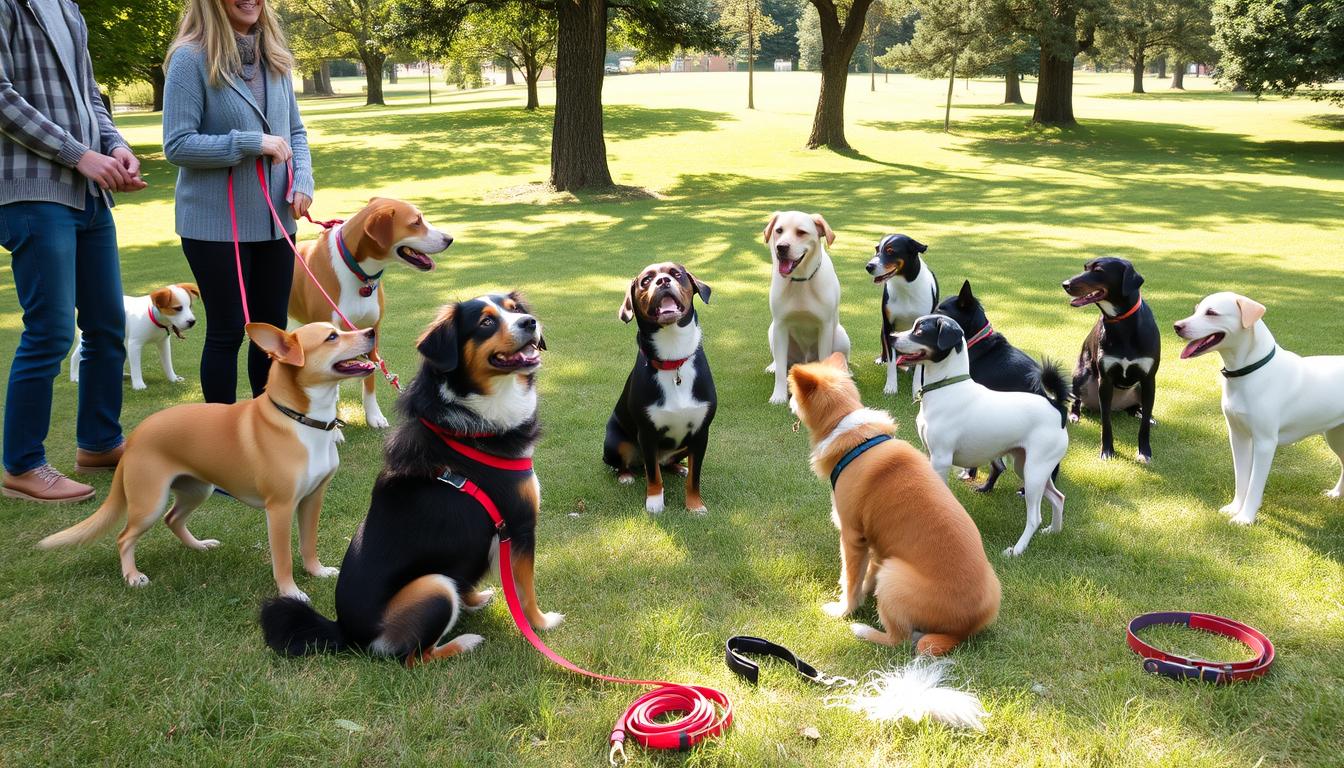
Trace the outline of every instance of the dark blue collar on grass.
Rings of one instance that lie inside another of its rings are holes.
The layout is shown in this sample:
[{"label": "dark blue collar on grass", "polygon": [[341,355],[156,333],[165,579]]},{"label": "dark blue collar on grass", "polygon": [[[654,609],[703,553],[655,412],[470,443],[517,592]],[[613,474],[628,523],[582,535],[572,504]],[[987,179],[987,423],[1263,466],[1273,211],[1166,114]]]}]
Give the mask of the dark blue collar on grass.
[{"label": "dark blue collar on grass", "polygon": [[849,464],[865,452],[879,444],[892,439],[892,435],[880,434],[869,439],[858,445],[846,453],[835,466],[830,475],[830,481],[834,490],[841,473]]}]

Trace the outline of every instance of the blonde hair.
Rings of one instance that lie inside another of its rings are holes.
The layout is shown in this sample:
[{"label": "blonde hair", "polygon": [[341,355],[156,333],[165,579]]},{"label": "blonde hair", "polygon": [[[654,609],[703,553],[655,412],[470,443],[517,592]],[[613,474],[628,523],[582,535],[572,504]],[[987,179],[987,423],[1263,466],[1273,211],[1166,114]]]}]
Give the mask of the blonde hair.
[{"label": "blonde hair", "polygon": [[[234,34],[223,4],[226,0],[186,0],[178,30],[165,60],[165,68],[178,48],[186,46],[199,46],[205,55],[207,79],[211,86],[216,87],[224,83],[226,75],[240,73],[242,64]],[[256,27],[258,53],[272,71],[279,75],[286,75],[291,71],[294,61],[277,18],[270,10],[271,0],[261,0],[259,17]]]}]

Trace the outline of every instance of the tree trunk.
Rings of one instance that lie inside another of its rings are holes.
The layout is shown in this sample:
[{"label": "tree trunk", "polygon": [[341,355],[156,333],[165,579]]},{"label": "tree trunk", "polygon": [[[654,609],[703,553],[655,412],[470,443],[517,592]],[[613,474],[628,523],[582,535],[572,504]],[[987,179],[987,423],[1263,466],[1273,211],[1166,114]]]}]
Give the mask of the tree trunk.
[{"label": "tree trunk", "polygon": [[307,96],[311,96],[316,94],[316,80],[317,74],[313,69],[302,73],[302,87],[301,94]]},{"label": "tree trunk", "polygon": [[152,107],[154,112],[162,112],[164,107],[165,75],[162,64],[153,64],[149,69],[150,78],[152,89],[152,98],[153,102]]},{"label": "tree trunk", "polygon": [[613,183],[608,166],[603,132],[602,91],[607,33],[607,6],[605,0],[569,0],[556,4],[558,23],[556,70],[556,104],[553,124],[550,183],[555,189],[570,191],[611,187]]},{"label": "tree trunk", "polygon": [[1015,60],[1010,58],[1005,63],[1005,95],[1003,104],[1025,104],[1021,94],[1020,83],[1020,76],[1016,69],[1016,65]]},{"label": "tree trunk", "polygon": [[522,56],[523,60],[523,68],[522,72],[526,85],[527,97],[526,110],[537,110],[539,106],[538,87],[538,81],[541,74],[541,69],[535,55],[530,55],[524,51]]},{"label": "tree trunk", "polygon": [[366,84],[367,90],[366,105],[385,105],[382,81],[383,68],[386,58],[385,54],[366,48],[359,52],[361,60],[365,68]]},{"label": "tree trunk", "polygon": [[1173,89],[1184,90],[1183,80],[1185,73],[1186,63],[1178,59],[1173,62],[1172,77],[1170,88]]},{"label": "tree trunk", "polygon": [[748,7],[747,14],[747,55],[748,77],[748,100],[747,109],[754,109],[754,15],[755,7]]},{"label": "tree trunk", "polygon": [[506,61],[503,65],[505,72],[505,85],[514,85],[515,83],[513,68],[511,64]]},{"label": "tree trunk", "polygon": [[330,62],[323,59],[318,70],[316,79],[317,93],[322,96],[334,96],[334,89],[331,83]]},{"label": "tree trunk", "polygon": [[398,84],[398,65],[394,63],[384,65],[386,70],[389,84]]},{"label": "tree trunk", "polygon": [[1140,48],[1134,52],[1132,59],[1133,66],[1132,69],[1133,78],[1132,93],[1139,94],[1145,93],[1143,80],[1145,72],[1145,52]]},{"label": "tree trunk", "polygon": [[1072,107],[1073,65],[1073,55],[1062,56],[1052,53],[1048,45],[1042,45],[1040,55],[1040,70],[1032,122],[1044,125],[1068,126],[1076,124]]},{"label": "tree trunk", "polygon": [[954,48],[952,55],[949,74],[948,87],[945,108],[944,133],[950,132],[950,110],[955,79],[958,51]]},{"label": "tree trunk", "polygon": [[1157,77],[1160,79],[1165,79],[1167,75],[1167,55],[1163,55],[1158,58],[1157,63],[1158,70]]},{"label": "tree trunk", "polygon": [[813,126],[806,147],[810,149],[826,146],[834,150],[850,150],[844,132],[844,103],[848,72],[853,54],[863,33],[865,17],[872,0],[852,0],[844,25],[840,24],[835,6],[827,0],[813,0],[819,12],[822,37],[821,67],[822,81]]},{"label": "tree trunk", "polygon": [[874,38],[869,44],[869,59],[870,81],[870,92],[876,92],[875,81],[875,53],[876,35]]}]

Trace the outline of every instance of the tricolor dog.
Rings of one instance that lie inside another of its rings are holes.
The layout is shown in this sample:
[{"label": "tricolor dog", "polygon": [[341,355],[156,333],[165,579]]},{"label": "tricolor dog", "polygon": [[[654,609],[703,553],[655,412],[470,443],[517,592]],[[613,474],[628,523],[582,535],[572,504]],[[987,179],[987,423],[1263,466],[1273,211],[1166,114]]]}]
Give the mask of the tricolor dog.
[{"label": "tricolor dog", "polygon": [[905,235],[897,234],[884,237],[876,246],[876,255],[866,264],[866,270],[875,283],[883,286],[881,310],[881,355],[877,362],[887,364],[888,368],[884,394],[897,394],[899,390],[898,369],[891,348],[891,335],[896,332],[909,329],[918,317],[934,312],[939,300],[939,287],[935,274],[921,256],[927,251],[927,246]]},{"label": "tricolor dog", "polygon": [[274,578],[280,593],[304,601],[308,598],[293,582],[290,525],[297,514],[300,550],[305,570],[313,576],[334,576],[338,569],[322,566],[317,553],[317,529],[324,493],[339,464],[337,448],[339,384],[345,379],[368,376],[376,366],[366,358],[376,344],[373,329],[344,333],[327,323],[311,323],[290,333],[260,322],[246,326],[248,337],[273,358],[265,391],[255,399],[231,404],[181,404],[156,413],[144,420],[128,438],[107,499],[91,517],[38,543],[41,549],[86,542],[101,536],[125,516],[127,523],[117,540],[123,577],[129,586],[142,587],[150,582],[135,564],[136,541],[158,520],[171,493],[175,501],[163,520],[187,547],[201,552],[219,545],[215,539],[199,540],[186,528],[187,517],[219,488],[246,505],[265,511]]},{"label": "tricolor dog", "polygon": [[836,353],[823,362],[796,366],[789,376],[793,397],[790,406],[810,432],[812,470],[832,485],[832,519],[839,531],[841,561],[840,600],[822,606],[825,613],[836,618],[851,615],[873,594],[882,630],[858,622],[850,626],[858,638],[893,647],[911,638],[918,653],[945,654],[995,620],[1000,606],[1000,584],[986,557],[980,531],[923,454],[904,441],[894,438],[895,425],[887,413],[864,408],[843,355]]},{"label": "tricolor dog", "polygon": [[[381,279],[386,268],[393,263],[403,263],[420,272],[433,271],[435,263],[431,256],[440,253],[452,244],[453,237],[429,225],[417,207],[399,200],[374,197],[365,207],[344,223],[327,231],[317,239],[298,244],[299,255],[341,311],[356,327],[377,329],[384,312],[385,290]],[[323,321],[342,326],[342,321],[296,260],[289,304],[289,315],[300,323]],[[363,404],[367,426],[380,429],[390,425],[379,407],[375,392],[377,377],[368,377],[363,384]],[[376,348],[371,359],[379,360]]]},{"label": "tricolor dog", "polygon": [[[374,484],[369,512],[354,534],[344,560],[335,595],[336,620],[326,619],[305,602],[280,597],[262,608],[261,623],[266,643],[278,653],[295,655],[354,648],[402,660],[409,665],[453,656],[476,647],[483,639],[474,633],[449,636],[463,612],[481,609],[494,593],[477,587],[488,572],[498,573],[502,532],[509,539],[511,567],[524,614],[533,627],[546,630],[562,623],[563,615],[539,611],[534,586],[534,556],[540,489],[531,461],[539,433],[535,379],[545,347],[541,326],[518,293],[486,295],[445,307],[418,342],[422,368],[397,401],[403,418],[386,443],[384,468]],[[502,524],[494,524],[483,499],[496,507]]]},{"label": "tricolor dog", "polygon": [[[201,296],[197,286],[191,283],[178,283],[160,288],[145,296],[135,297],[123,296],[126,321],[125,338],[128,365],[133,390],[146,389],[142,371],[142,349],[150,343],[157,345],[161,364],[166,380],[173,383],[184,382],[184,378],[177,375],[172,366],[170,337],[185,338],[184,332],[195,326],[196,321],[192,308],[194,298]],[[70,359],[70,381],[78,382],[83,343],[77,341]]]},{"label": "tricolor dog", "polygon": [[631,283],[618,315],[623,322],[637,321],[637,358],[606,427],[603,461],[617,471],[620,483],[634,482],[634,468],[643,465],[646,482],[646,510],[656,514],[664,509],[663,470],[686,476],[685,505],[689,511],[705,513],[700,484],[709,431],[717,406],[716,391],[702,343],[702,334],[693,302],[696,297],[707,303],[712,292],[709,285],[696,279],[683,265],[670,262],[648,265]]},{"label": "tricolor dog", "polygon": [[[1174,324],[1177,335],[1189,341],[1180,357],[1191,358],[1216,350],[1224,363],[1222,406],[1229,433],[1235,476],[1234,499],[1220,511],[1231,516],[1231,522],[1247,526],[1255,521],[1277,446],[1290,444],[1316,434],[1323,434],[1330,448],[1344,465],[1344,356],[1300,356],[1278,346],[1262,318],[1266,307],[1251,299],[1228,291],[1209,295],[1198,304],[1193,315]],[[1335,486],[1324,493],[1335,499],[1344,494],[1344,471]]]},{"label": "tricolor dog", "polygon": [[1161,348],[1159,331],[1153,313],[1139,293],[1144,279],[1126,259],[1107,257],[1086,262],[1083,273],[1061,283],[1064,289],[1072,298],[1071,305],[1077,307],[1096,304],[1102,313],[1083,343],[1073,379],[1073,401],[1070,419],[1076,422],[1080,417],[1080,409],[1100,410],[1102,426],[1101,458],[1110,459],[1114,454],[1111,414],[1113,409],[1123,409],[1139,418],[1137,460],[1144,463],[1151,461],[1150,437]]},{"label": "tricolor dog", "polygon": [[773,214],[763,233],[775,267],[770,288],[770,307],[772,316],[768,337],[773,361],[765,371],[774,374],[775,383],[769,402],[782,405],[788,398],[787,375],[790,365],[824,359],[836,351],[849,358],[850,340],[839,319],[840,283],[826,249],[835,239],[835,234],[822,215],[788,211]]},{"label": "tricolor dog", "polygon": [[1013,458],[1015,468],[1024,480],[1027,523],[1017,543],[1003,552],[1006,557],[1022,555],[1041,523],[1040,505],[1043,495],[1048,499],[1053,511],[1049,533],[1062,530],[1065,496],[1055,487],[1052,477],[1069,447],[1064,402],[1028,392],[1001,392],[989,389],[971,378],[964,334],[958,323],[943,315],[929,315],[918,319],[910,331],[895,334],[893,346],[900,363],[924,367],[917,430],[928,451],[934,471],[946,481],[951,466],[976,467],[1007,455]]}]

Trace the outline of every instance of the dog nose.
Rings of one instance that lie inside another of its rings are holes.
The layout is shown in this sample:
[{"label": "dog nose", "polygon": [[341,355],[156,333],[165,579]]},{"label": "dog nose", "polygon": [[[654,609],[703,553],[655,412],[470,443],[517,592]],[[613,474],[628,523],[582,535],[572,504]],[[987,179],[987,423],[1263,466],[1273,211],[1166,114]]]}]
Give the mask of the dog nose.
[{"label": "dog nose", "polygon": [[444,234],[444,246],[445,248],[452,245],[455,239],[450,235]]},{"label": "dog nose", "polygon": [[874,274],[877,267],[876,260],[868,262],[865,268],[869,274]]},{"label": "dog nose", "polygon": [[192,319],[187,322],[187,328],[193,328],[196,323],[196,319]]},{"label": "dog nose", "polygon": [[777,252],[781,254],[787,253],[790,247],[789,244],[784,243],[780,243],[775,246]]},{"label": "dog nose", "polygon": [[1184,321],[1178,321],[1173,323],[1174,330],[1178,333],[1182,332],[1184,327]]},{"label": "dog nose", "polygon": [[517,324],[520,329],[530,332],[534,332],[537,325],[535,318],[529,316],[525,316],[519,320]]},{"label": "dog nose", "polygon": [[371,340],[376,338],[376,330],[373,328],[368,328],[364,333],[365,337]]},{"label": "dog nose", "polygon": [[655,285],[662,286],[670,284],[671,280],[667,275],[660,275],[655,281]]}]

